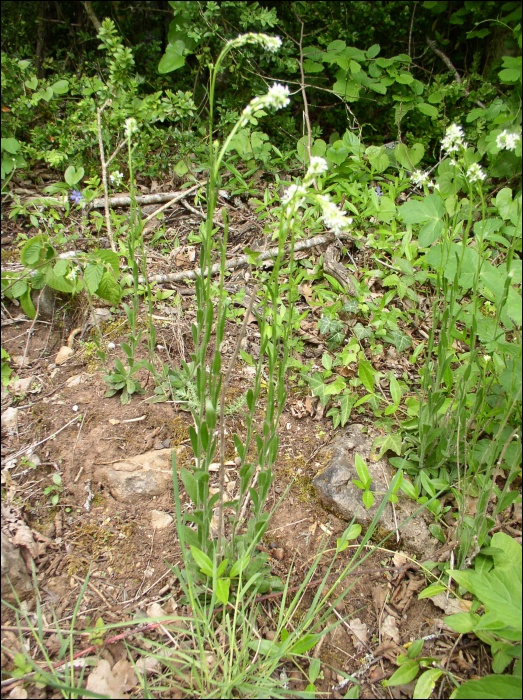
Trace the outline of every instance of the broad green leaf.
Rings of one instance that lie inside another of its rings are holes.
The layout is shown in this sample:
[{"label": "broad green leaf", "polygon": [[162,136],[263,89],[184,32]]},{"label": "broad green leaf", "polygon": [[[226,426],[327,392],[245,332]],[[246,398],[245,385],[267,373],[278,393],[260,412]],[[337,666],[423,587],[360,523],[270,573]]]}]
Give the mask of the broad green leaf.
[{"label": "broad green leaf", "polygon": [[32,302],[30,294],[30,288],[28,287],[25,293],[20,296],[20,303],[24,312],[30,319],[34,319],[36,315],[36,310]]},{"label": "broad green leaf", "polygon": [[412,148],[408,149],[405,145],[400,143],[394,150],[394,155],[399,164],[403,166],[407,170],[411,170],[420,162],[423,157],[425,150],[422,144],[418,143],[414,144]]},{"label": "broad green leaf", "polygon": [[351,394],[343,394],[340,398],[340,420],[342,428],[346,424],[350,417],[352,408],[355,402],[356,397]]},{"label": "broad green leaf", "polygon": [[376,372],[373,368],[371,364],[368,360],[360,360],[358,368],[358,374],[363,384],[369,393],[374,393],[374,377],[376,376]]},{"label": "broad green leaf", "polygon": [[365,462],[360,455],[356,452],[355,459],[355,465],[357,473],[361,481],[367,486],[371,481],[367,466],[366,466]]},{"label": "broad green leaf", "polygon": [[101,280],[96,293],[99,297],[108,301],[115,306],[120,303],[121,293],[120,287],[115,280],[113,274],[106,271]]},{"label": "broad green leaf", "polygon": [[380,45],[378,44],[373,44],[368,50],[367,48],[366,54],[367,58],[372,59],[376,57],[379,54],[380,50]]},{"label": "broad green leaf", "polygon": [[288,654],[293,655],[302,655],[315,646],[322,636],[321,634],[314,634],[306,633],[291,646],[288,651]]},{"label": "broad green leaf", "polygon": [[327,370],[331,370],[332,366],[332,358],[328,353],[324,353],[322,356],[322,363],[323,367]]},{"label": "broad green leaf", "polygon": [[419,699],[425,699],[430,697],[437,681],[443,673],[441,670],[433,668],[426,671],[420,676],[416,684],[413,695],[414,700]]},{"label": "broad green leaf", "polygon": [[92,294],[94,294],[98,288],[100,282],[103,276],[104,270],[103,264],[89,263],[84,272],[84,277],[88,291]]},{"label": "broad green leaf", "polygon": [[203,552],[196,547],[191,545],[190,549],[196,563],[202,572],[208,576],[212,577],[213,573],[213,567],[212,562],[208,555]]},{"label": "broad green leaf", "polygon": [[309,672],[308,674],[310,683],[313,684],[318,677],[321,669],[321,662],[319,658],[314,657],[310,662],[309,667]]},{"label": "broad green leaf", "polygon": [[452,629],[460,634],[466,634],[473,631],[478,621],[478,616],[470,613],[462,612],[445,617],[445,623],[449,625]]},{"label": "broad green leaf", "polygon": [[72,283],[67,280],[64,276],[55,274],[54,270],[52,268],[48,268],[46,274],[46,284],[50,287],[58,291],[65,293],[72,294],[75,288]]},{"label": "broad green leaf", "polygon": [[366,490],[363,494],[362,498],[364,506],[369,510],[372,506],[374,502],[374,497],[373,493],[369,490]]},{"label": "broad green leaf", "polygon": [[428,116],[432,118],[436,118],[438,116],[438,112],[437,108],[432,105],[425,103],[418,103],[416,106],[419,111],[423,114]]},{"label": "broad green leaf", "polygon": [[495,568],[486,574],[478,575],[474,581],[474,590],[475,594],[488,610],[494,612],[499,620],[506,625],[522,629],[522,621],[521,575],[519,579],[514,571]]},{"label": "broad green leaf", "polygon": [[402,72],[396,78],[396,82],[400,84],[408,85],[412,83],[414,79],[412,75],[410,73]]},{"label": "broad green leaf", "polygon": [[160,74],[164,74],[180,68],[186,63],[183,54],[185,47],[185,42],[178,40],[173,44],[169,44],[166,49],[165,53],[161,59],[158,67],[158,71]]},{"label": "broad green leaf", "polygon": [[402,394],[400,386],[395,376],[391,376],[390,385],[391,396],[394,404],[399,404]]},{"label": "broad green leaf", "polygon": [[216,582],[216,595],[218,599],[223,605],[227,604],[229,599],[230,583],[230,578],[218,578]]},{"label": "broad green leaf", "polygon": [[193,475],[185,468],[180,468],[180,477],[189,496],[195,506],[198,502],[198,489],[197,482]]},{"label": "broad green leaf", "polygon": [[424,599],[445,591],[447,590],[445,586],[441,584],[432,584],[422,591],[418,596],[418,600]]},{"label": "broad green leaf", "polygon": [[389,679],[381,682],[384,687],[403,685],[411,682],[417,676],[419,669],[419,663],[414,660],[409,660],[401,665]]},{"label": "broad green leaf", "polygon": [[508,675],[489,675],[477,680],[467,681],[454,691],[452,697],[461,700],[481,700],[518,699],[522,697],[522,678]]}]

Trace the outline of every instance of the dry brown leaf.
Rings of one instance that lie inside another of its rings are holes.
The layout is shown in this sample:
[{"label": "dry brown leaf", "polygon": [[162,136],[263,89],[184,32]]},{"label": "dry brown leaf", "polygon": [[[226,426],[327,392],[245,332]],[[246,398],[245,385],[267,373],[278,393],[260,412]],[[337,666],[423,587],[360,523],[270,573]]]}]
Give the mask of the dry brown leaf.
[{"label": "dry brown leaf", "polygon": [[470,612],[470,609],[472,602],[463,600],[461,601],[456,598],[447,598],[446,592],[442,592],[430,597],[430,600],[438,607],[444,611],[446,615],[448,615],[466,612]]},{"label": "dry brown leaf", "polygon": [[362,651],[365,647],[367,643],[368,636],[368,632],[367,625],[361,622],[359,618],[356,618],[349,621],[349,627],[353,635],[353,643],[356,650],[358,652]]},{"label": "dry brown leaf", "polygon": [[384,619],[382,624],[381,631],[382,635],[392,639],[395,643],[399,645],[400,641],[400,636],[396,620],[392,615],[387,615]]},{"label": "dry brown leaf", "polygon": [[132,666],[125,658],[117,662],[112,669],[108,661],[102,659],[92,673],[88,677],[86,686],[87,690],[111,697],[117,699],[123,698],[123,694],[132,690],[137,683],[137,679]]}]

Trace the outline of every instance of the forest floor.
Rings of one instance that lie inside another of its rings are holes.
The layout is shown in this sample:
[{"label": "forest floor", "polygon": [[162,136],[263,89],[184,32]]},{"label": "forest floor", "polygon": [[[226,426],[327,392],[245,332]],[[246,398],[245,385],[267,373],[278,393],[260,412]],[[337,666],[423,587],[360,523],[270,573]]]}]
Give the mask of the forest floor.
[{"label": "forest floor", "polygon": [[[115,465],[132,457],[176,449],[179,463],[190,462],[189,428],[192,415],[173,402],[149,403],[154,388],[145,369],[138,374],[146,391],[122,407],[119,396],[105,398],[104,371],[91,340],[90,308],[82,297],[72,302],[56,294],[50,315],[32,322],[11,302],[2,306],[2,345],[12,359],[18,381],[2,390],[2,412],[16,408],[14,429],[2,429],[2,526],[10,536],[24,525],[26,541],[18,543],[26,564],[34,560],[47,652],[54,662],[60,646],[52,626],[67,629],[74,615],[77,632],[90,627],[100,618],[105,623],[124,623],[142,617],[184,612],[178,601],[181,589],[172,567],[182,564],[178,536],[169,459],[163,469],[166,486],[162,493],[133,498],[118,488],[117,474],[111,486],[106,475]],[[343,697],[345,690],[338,685],[349,674],[355,674],[362,686],[360,697],[411,697],[415,682],[385,691],[380,684],[396,670],[396,657],[414,640],[427,636],[423,652],[463,680],[484,675],[490,668],[488,649],[476,637],[465,637],[457,647],[457,635],[443,624],[444,612],[429,599],[418,600],[418,594],[428,582],[420,569],[405,570],[405,553],[372,545],[362,566],[339,585],[350,589],[328,621],[344,618],[313,653],[321,658],[321,674],[315,684],[318,697]],[[267,506],[271,510],[293,482],[271,520],[260,548],[269,554],[272,572],[295,587],[302,582],[324,538],[327,546],[319,567],[319,576],[326,570],[337,540],[348,524],[323,509],[316,499],[312,479],[324,465],[317,461],[318,452],[333,439],[332,419],[326,418],[308,388],[291,385],[280,423],[280,447]],[[178,285],[181,308],[171,303],[173,297],[154,303],[157,351],[161,361],[177,368],[183,352],[187,360],[192,350],[191,327],[196,311],[190,284]],[[161,251],[151,256],[149,270],[153,274],[196,268],[199,255],[185,237],[200,222],[180,207],[176,226],[181,246],[170,256]],[[19,638],[15,614],[2,606],[2,672],[14,673],[21,643],[33,643],[26,629]],[[126,359],[120,347],[129,329],[124,312],[96,300],[105,341],[116,345],[109,359]],[[232,434],[245,432],[241,408],[227,417],[226,488],[233,496],[238,476]],[[301,359],[320,365],[325,346],[314,330],[318,319],[312,313]],[[243,361],[237,361],[227,394],[234,403],[252,377],[252,368]],[[111,666],[127,655],[125,640],[101,644],[88,658],[108,660]],[[258,634],[269,638],[282,601],[276,597],[262,603],[267,616],[258,620]],[[238,305],[238,317],[227,320],[224,357],[232,355],[245,309]],[[12,260],[19,223],[8,222],[12,230],[3,232],[2,262]],[[291,689],[304,690],[308,682],[298,667],[289,664],[285,670]],[[257,226],[231,239],[232,250],[256,244]],[[243,346],[255,357],[258,338],[256,323],[250,323]],[[26,681],[27,697],[54,697],[51,690]],[[56,354],[69,341],[75,353],[63,364],[55,364]],[[352,417],[372,430],[373,417],[370,410]],[[87,649],[93,640],[87,635],[76,639],[74,653]],[[153,697],[190,697],[190,692],[154,695],[154,671],[151,678]],[[246,286],[242,271],[232,273],[230,284]],[[30,616],[36,610],[34,595],[22,603]],[[77,600],[89,571],[89,582],[77,611]],[[162,639],[163,630],[153,629],[148,639]],[[138,359],[147,355],[144,338],[138,350]],[[452,687],[439,688],[439,697],[449,697]],[[188,497],[179,481],[182,503],[188,507]],[[218,488],[218,471],[211,476],[211,488]],[[322,251],[314,249],[306,253],[316,260]],[[56,506],[49,499],[54,493],[60,495]],[[244,220],[252,220],[252,213],[244,211]],[[34,649],[35,661],[44,658]]]}]

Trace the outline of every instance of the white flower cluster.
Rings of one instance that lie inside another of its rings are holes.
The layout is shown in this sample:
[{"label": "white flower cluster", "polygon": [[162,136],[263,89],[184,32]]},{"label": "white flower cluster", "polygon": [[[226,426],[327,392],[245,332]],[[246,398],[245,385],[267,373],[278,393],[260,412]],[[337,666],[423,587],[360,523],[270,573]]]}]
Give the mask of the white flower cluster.
[{"label": "white flower cluster", "polygon": [[517,133],[510,133],[505,130],[497,136],[496,143],[497,147],[501,150],[505,149],[515,151],[518,144],[521,139],[521,135]]},{"label": "white flower cluster", "polygon": [[[301,185],[291,185],[286,191],[282,198],[282,203],[286,209],[286,216],[288,221],[292,224],[294,211],[305,203],[305,197],[315,177],[327,171],[328,169],[327,161],[320,157],[311,157],[311,161],[303,182]],[[322,211],[322,218],[327,228],[331,230],[337,235],[347,230],[352,222],[352,218],[347,217],[347,213],[341,210],[337,205],[330,201],[329,195],[315,195],[316,201],[320,204]]]},{"label": "white flower cluster", "polygon": [[308,170],[306,176],[305,180],[309,179],[312,180],[315,176],[319,175],[328,170],[328,166],[326,160],[320,157],[312,156],[310,162]]},{"label": "white flower cluster", "polygon": [[411,182],[418,187],[425,185],[430,188],[435,187],[434,182],[429,179],[429,173],[417,170],[411,175]]},{"label": "white flower cluster", "polygon": [[270,36],[266,34],[250,32],[246,34],[240,35],[229,43],[231,45],[236,48],[247,44],[258,44],[264,47],[269,52],[274,53],[279,50],[282,44],[280,37],[276,36]]},{"label": "white flower cluster", "polygon": [[293,184],[287,188],[281,200],[282,204],[286,206],[290,204],[294,200],[293,205],[297,208],[303,206],[308,189],[308,188],[305,184],[299,185]]},{"label": "white flower cluster", "polygon": [[466,175],[470,183],[478,181],[483,181],[486,177],[486,173],[482,169],[477,163],[473,163],[469,168]]},{"label": "white flower cluster", "polygon": [[138,131],[138,125],[136,119],[132,118],[128,118],[125,123],[125,128],[124,132],[126,137],[129,137],[134,133]]},{"label": "white flower cluster", "polygon": [[337,205],[330,201],[330,197],[327,195],[320,195],[317,197],[322,209],[322,218],[326,227],[338,235],[344,231],[346,231],[352,222],[352,218],[347,217],[346,212],[340,210]]},{"label": "white flower cluster", "polygon": [[462,128],[456,124],[452,124],[448,129],[444,138],[441,143],[442,148],[448,153],[457,152],[460,146],[465,148],[467,147],[467,143],[463,141],[464,133]]},{"label": "white flower cluster", "polygon": [[277,110],[287,106],[290,102],[289,96],[290,92],[288,87],[275,82],[270,88],[268,92],[264,95],[255,97],[251,101],[243,111],[241,119],[241,125],[244,126],[248,123],[249,117],[258,110],[271,107]]},{"label": "white flower cluster", "polygon": [[119,186],[123,178],[123,173],[116,171],[112,173],[111,172],[110,177],[111,183],[117,187]]}]

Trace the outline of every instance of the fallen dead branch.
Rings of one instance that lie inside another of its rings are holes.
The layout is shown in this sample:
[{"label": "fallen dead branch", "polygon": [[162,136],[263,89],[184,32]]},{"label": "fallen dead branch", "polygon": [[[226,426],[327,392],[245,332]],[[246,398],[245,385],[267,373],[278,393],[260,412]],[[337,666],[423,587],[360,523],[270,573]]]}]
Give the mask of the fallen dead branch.
[{"label": "fallen dead branch", "polygon": [[[195,279],[200,276],[200,270],[187,270],[176,273],[160,274],[149,277],[149,283],[161,283]],[[295,243],[294,248],[294,252],[306,250],[316,246],[333,243],[336,239],[333,233],[329,233],[317,236]],[[243,255],[225,262],[225,269],[235,269],[246,267],[251,263],[253,254]],[[256,258],[257,262],[268,261],[278,256],[278,247],[273,247],[259,254]],[[217,263],[210,268],[210,275],[218,274],[221,269],[221,264]],[[342,233],[337,237],[344,240],[358,240],[347,234]],[[289,253],[292,247],[288,245],[283,248],[283,254]],[[139,281],[143,284],[144,278],[140,276]],[[204,276],[208,274],[206,269]]]}]

